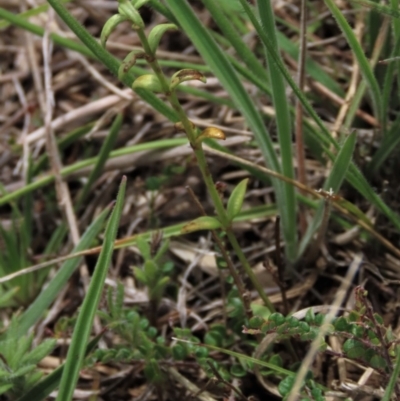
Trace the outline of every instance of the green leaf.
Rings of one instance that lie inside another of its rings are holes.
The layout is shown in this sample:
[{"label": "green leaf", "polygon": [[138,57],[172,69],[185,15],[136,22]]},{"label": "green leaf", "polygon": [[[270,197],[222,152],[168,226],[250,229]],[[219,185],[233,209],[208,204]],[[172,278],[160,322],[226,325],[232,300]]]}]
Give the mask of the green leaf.
[{"label": "green leaf", "polygon": [[142,237],[139,237],[137,240],[137,246],[139,250],[141,255],[145,261],[150,260],[151,258],[151,250],[150,245],[148,241]]},{"label": "green leaf", "polygon": [[279,383],[278,388],[279,393],[284,397],[289,394],[293,386],[295,379],[296,378],[292,376],[288,376]]},{"label": "green leaf", "polygon": [[238,364],[235,364],[230,367],[230,372],[233,376],[238,377],[243,377],[247,375],[247,373],[243,366]]},{"label": "green leaf", "polygon": [[110,262],[114,248],[114,241],[116,237],[119,222],[122,211],[126,185],[126,177],[123,177],[115,206],[106,228],[103,246],[97,262],[91,282],[87,293],[82,305],[76,324],[67,356],[65,366],[60,385],[57,401],[70,401],[79,375],[79,371],[82,365],[88,339],[90,334],[95,313],[98,306]]},{"label": "green leaf", "polygon": [[380,369],[384,370],[388,367],[387,364],[386,360],[382,357],[378,355],[374,355],[369,361],[370,365],[375,369]]},{"label": "green leaf", "polygon": [[144,264],[144,270],[143,270],[146,277],[146,282],[148,286],[154,286],[156,282],[156,280],[158,276],[158,267],[156,263],[152,260],[146,260]]},{"label": "green leaf", "polygon": [[343,350],[349,358],[361,358],[365,355],[366,350],[365,346],[359,341],[352,339],[347,339],[343,345]]},{"label": "green leaf", "polygon": [[141,282],[142,283],[146,285],[148,284],[147,282],[147,278],[144,272],[144,271],[137,267],[134,267],[133,269],[135,278]]},{"label": "green leaf", "polygon": [[157,281],[157,282],[154,287],[150,289],[150,294],[151,298],[157,300],[161,299],[165,286],[169,283],[170,279],[169,277],[164,277]]},{"label": "green leaf", "polygon": [[237,185],[232,192],[228,201],[227,208],[227,212],[228,218],[230,222],[238,215],[241,210],[246,192],[248,182],[248,178],[246,178]]},{"label": "green leaf", "polygon": [[43,341],[25,356],[23,357],[22,362],[25,364],[37,364],[53,350],[56,344],[57,340],[55,339],[47,339]]},{"label": "green leaf", "polygon": [[[65,365],[62,365],[56,369],[29,390],[16,401],[41,401],[47,398],[52,391],[53,391],[58,387]],[[90,342],[86,349],[86,355],[88,355],[95,347],[98,343],[102,335],[100,334],[90,341]]]},{"label": "green leaf", "polygon": [[186,347],[184,345],[180,344],[176,344],[176,345],[172,347],[172,355],[175,360],[182,360],[186,359],[188,355],[188,351]]},{"label": "green leaf", "polygon": [[334,321],[334,326],[337,331],[349,332],[351,325],[348,323],[346,318],[342,316],[338,318],[337,318],[335,322]]}]

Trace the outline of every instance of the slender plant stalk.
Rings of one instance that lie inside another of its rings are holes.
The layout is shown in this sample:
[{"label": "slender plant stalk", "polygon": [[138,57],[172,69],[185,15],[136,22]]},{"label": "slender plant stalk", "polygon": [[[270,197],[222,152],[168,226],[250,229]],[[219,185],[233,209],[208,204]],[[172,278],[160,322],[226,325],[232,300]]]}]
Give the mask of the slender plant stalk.
[{"label": "slender plant stalk", "polygon": [[155,53],[152,52],[143,29],[139,28],[136,31],[141,41],[150,66],[157,77],[167,98],[183,126],[185,132],[196,157],[199,168],[203,179],[213,203],[217,215],[222,225],[222,229],[226,231],[229,240],[245,271],[254,286],[267,307],[272,311],[275,310],[273,306],[253,272],[238,242],[231,229],[231,223],[220,196],[213,180],[206,158],[201,141],[197,141],[197,135],[196,130],[188,118],[180,103],[175,90],[170,90],[167,79],[157,61]]},{"label": "slender plant stalk", "polygon": [[[286,97],[286,84],[282,74],[276,64],[273,56],[268,47],[264,43],[269,75],[272,91],[272,95],[276,117],[277,130],[281,159],[281,170],[284,175],[290,178],[295,178],[293,163],[292,140],[292,130],[293,130],[288,101]],[[293,264],[297,259],[298,253],[296,214],[297,210],[297,200],[295,194],[295,188],[285,183],[282,187],[282,191],[284,195],[282,199],[285,203],[281,213],[282,229],[285,242],[285,251],[288,263]],[[262,0],[257,2],[258,9],[262,26],[260,27],[269,38],[277,56],[280,57],[276,32],[275,20],[271,1]]]},{"label": "slender plant stalk", "polygon": [[[249,297],[245,296],[245,288],[243,283],[233,264],[233,263],[223,243],[219,237],[216,230],[212,230],[211,232],[214,240],[216,243],[226,263],[230,273],[238,290],[239,295],[245,308],[246,313],[248,318],[251,318],[251,312],[249,300]],[[201,213],[205,216],[207,215],[203,207],[194,193],[192,189],[189,186],[188,189],[189,193],[196,204]],[[223,299],[223,303],[225,304],[225,299]],[[221,287],[223,287],[223,281],[222,283]]]}]

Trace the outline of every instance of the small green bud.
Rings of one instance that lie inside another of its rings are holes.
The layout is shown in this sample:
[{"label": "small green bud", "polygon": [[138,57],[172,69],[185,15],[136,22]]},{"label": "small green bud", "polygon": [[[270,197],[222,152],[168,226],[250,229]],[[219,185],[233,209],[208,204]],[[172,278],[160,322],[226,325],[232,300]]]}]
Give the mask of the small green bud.
[{"label": "small green bud", "polygon": [[151,74],[146,74],[137,78],[134,82],[132,86],[133,89],[141,88],[149,90],[153,92],[157,92],[159,93],[163,92],[161,85],[158,79],[155,75]]},{"label": "small green bud", "polygon": [[164,33],[168,30],[176,30],[179,28],[174,24],[168,23],[166,24],[160,24],[154,27],[150,32],[148,36],[148,42],[152,53],[154,54],[157,48],[161,38]]},{"label": "small green bud", "polygon": [[122,22],[128,20],[128,18],[122,15],[118,14],[116,14],[109,18],[103,27],[100,38],[102,47],[103,46],[104,48],[109,37],[113,31],[116,27],[118,25]]},{"label": "small green bud", "polygon": [[182,69],[174,74],[171,79],[170,86],[170,90],[174,90],[177,86],[183,82],[193,80],[198,80],[204,83],[206,83],[206,77],[200,72],[196,70],[192,69]]}]

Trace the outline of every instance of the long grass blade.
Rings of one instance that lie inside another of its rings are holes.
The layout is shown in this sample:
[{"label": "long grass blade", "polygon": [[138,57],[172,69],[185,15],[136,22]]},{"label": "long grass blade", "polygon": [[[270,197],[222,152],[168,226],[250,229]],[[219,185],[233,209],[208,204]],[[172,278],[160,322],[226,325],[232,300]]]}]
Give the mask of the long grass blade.
[{"label": "long grass blade", "polygon": [[119,113],[116,117],[105,140],[102,145],[95,165],[89,176],[89,177],[79,196],[77,203],[78,208],[86,198],[89,193],[90,189],[95,181],[99,176],[105,164],[109,157],[111,151],[114,145],[121,128],[123,119],[122,113]]},{"label": "long grass blade", "polygon": [[[356,134],[353,133],[349,135],[338,154],[331,171],[323,186],[323,190],[327,192],[333,192],[334,193],[338,192],[344,180],[352,159],[356,141]],[[322,222],[324,211],[324,205],[322,201],[317,209],[316,213],[311,224],[309,225],[305,234],[300,244],[299,254],[301,255],[305,250],[314,234]]]},{"label": "long grass blade", "polygon": [[[277,171],[281,170],[272,142],[258,111],[255,109],[254,104],[249,97],[232,66],[229,62],[227,58],[195,15],[189,6],[186,1],[176,0],[167,0],[166,2],[176,19],[194,44],[201,55],[225,88],[238,109],[240,110],[252,130],[268,166]],[[282,215],[283,227],[289,227],[289,223],[283,220],[287,218],[285,194],[283,190],[283,185],[275,180],[274,185],[278,202],[280,206]],[[291,235],[288,239],[291,241]]]},{"label": "long grass blade", "polygon": [[396,347],[396,359],[393,371],[390,378],[389,382],[385,390],[384,397],[383,395],[382,401],[390,401],[392,397],[392,396],[395,392],[397,382],[398,384],[398,380],[400,373],[400,348],[397,344]]},{"label": "long grass blade", "polygon": [[[284,80],[280,71],[277,67],[273,58],[266,47],[267,60],[269,69],[268,71],[272,89],[278,134],[283,175],[290,178],[294,178],[293,158],[292,149],[292,126],[285,84]],[[289,262],[294,262],[297,257],[297,238],[296,215],[297,203],[296,201],[295,188],[289,184],[283,185],[285,206],[281,210],[281,218],[285,242],[286,255]],[[275,24],[271,3],[270,1],[257,1],[260,20],[265,34],[269,36],[275,48],[277,54],[279,54]]]},{"label": "long grass blade", "polygon": [[[109,160],[120,156],[133,154],[142,151],[166,149],[186,144],[188,140],[185,138],[174,138],[170,139],[166,139],[148,142],[119,149],[111,152],[109,156]],[[51,174],[46,176],[38,178],[37,180],[26,186],[11,193],[9,193],[0,197],[0,206],[10,203],[10,202],[19,198],[27,193],[43,187],[53,182],[55,176]],[[98,157],[93,157],[64,167],[61,171],[62,177],[67,177],[83,168],[92,166],[96,164],[98,160]]]},{"label": "long grass blade", "polygon": [[[80,258],[74,258],[66,261],[62,266],[46,288],[45,287],[35,300],[23,314],[19,317],[18,328],[19,335],[25,335],[31,327],[37,323],[65,285],[78,266]],[[76,253],[84,250],[90,247],[94,239],[100,232],[109,213],[109,207],[100,214],[92,224],[88,227],[77,246],[73,249],[72,253]]]},{"label": "long grass blade", "polygon": [[106,228],[104,241],[101,252],[99,256],[89,288],[80,310],[67,356],[64,371],[61,380],[57,401],[71,401],[78,378],[80,369],[82,365],[95,314],[98,306],[110,262],[114,248],[114,243],[117,233],[120,218],[122,211],[126,185],[126,177],[123,177],[120,187],[116,203]]}]

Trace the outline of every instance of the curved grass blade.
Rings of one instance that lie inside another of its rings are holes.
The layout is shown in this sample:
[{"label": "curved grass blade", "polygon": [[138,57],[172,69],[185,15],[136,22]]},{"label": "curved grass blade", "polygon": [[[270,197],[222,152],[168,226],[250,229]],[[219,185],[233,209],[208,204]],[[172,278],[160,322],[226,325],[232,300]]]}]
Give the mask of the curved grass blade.
[{"label": "curved grass blade", "polygon": [[[356,134],[353,132],[348,136],[333,165],[330,173],[324,184],[323,188],[325,191],[334,193],[338,192],[346,176],[346,174],[351,162],[356,142]],[[323,219],[324,213],[324,201],[322,201],[317,209],[316,213],[311,224],[308,227],[300,244],[299,255],[303,254],[314,234],[319,227]]]},{"label": "curved grass blade", "polygon": [[400,117],[398,117],[390,129],[388,133],[384,136],[382,141],[379,147],[373,156],[368,166],[368,170],[371,174],[377,172],[382,165],[388,158],[393,151],[398,150],[398,145],[400,142],[400,137],[399,133],[400,127]]},{"label": "curved grass blade", "polygon": [[105,164],[109,157],[111,151],[114,145],[120,130],[123,120],[123,116],[120,112],[116,117],[105,140],[102,145],[96,163],[93,168],[85,185],[81,192],[77,201],[77,208],[79,208],[82,203],[86,198],[89,193],[91,187],[95,181],[99,176]]},{"label": "curved grass blade", "polygon": [[[37,323],[65,285],[78,266],[80,258],[75,258],[66,261],[59,270],[46,288],[45,287],[32,304],[24,312],[18,319],[18,332],[21,336],[26,334],[31,327]],[[90,247],[102,228],[111,208],[106,208],[87,229],[78,244],[71,253],[80,252]]]},{"label": "curved grass blade", "polygon": [[[287,177],[294,178],[294,173],[292,147],[292,127],[291,118],[284,80],[280,71],[276,65],[272,56],[266,47],[265,47],[269,69],[269,74],[272,90],[280,149],[280,153],[282,162],[282,173]],[[289,184],[283,185],[285,206],[281,211],[282,227],[285,240],[285,251],[288,258],[289,262],[294,262],[297,257],[297,240],[296,213],[297,205],[295,192],[295,188]],[[279,58],[279,52],[274,17],[270,1],[257,1],[260,21],[265,34],[270,38],[276,52]],[[284,219],[282,213],[287,214]]]},{"label": "curved grass blade", "polygon": [[[149,150],[165,149],[186,144],[187,142],[187,138],[171,138],[173,139],[168,139],[153,141],[118,149],[110,153],[109,158],[110,159],[121,156],[135,153],[140,151]],[[22,196],[27,193],[43,187],[53,182],[55,176],[51,174],[40,178],[30,184],[23,187],[13,192],[0,197],[0,206],[4,205]],[[98,160],[98,157],[93,157],[62,168],[61,173],[62,177],[66,177],[79,170],[85,167],[91,166],[96,164]]]},{"label": "curved grass blade", "polygon": [[78,316],[71,343],[69,348],[57,398],[57,401],[71,401],[75,387],[78,380],[79,372],[82,365],[85,353],[86,347],[90,334],[94,317],[98,306],[110,262],[114,248],[114,243],[117,233],[120,218],[122,211],[126,185],[126,177],[123,177],[120,187],[115,206],[107,225],[105,232],[104,242],[89,287]]}]

